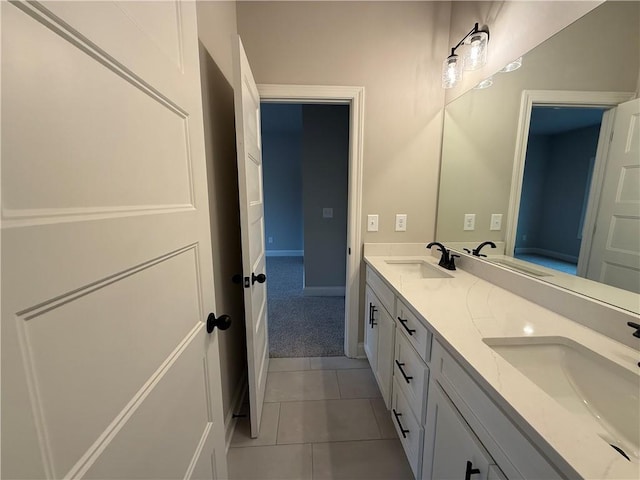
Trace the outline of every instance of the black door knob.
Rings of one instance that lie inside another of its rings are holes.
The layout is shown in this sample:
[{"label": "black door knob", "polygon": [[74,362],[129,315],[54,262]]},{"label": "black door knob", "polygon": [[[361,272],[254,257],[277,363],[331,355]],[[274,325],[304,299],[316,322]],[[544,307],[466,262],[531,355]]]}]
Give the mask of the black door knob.
[{"label": "black door knob", "polygon": [[231,325],[231,320],[230,316],[226,315],[222,315],[216,319],[215,313],[210,313],[208,316],[206,325],[207,331],[210,335],[212,333],[215,327],[217,327],[221,330],[227,330]]},{"label": "black door knob", "polygon": [[264,283],[266,280],[266,275],[261,273],[262,274],[255,275],[255,273],[252,273],[252,275],[251,279],[252,285],[256,282],[260,283]]}]

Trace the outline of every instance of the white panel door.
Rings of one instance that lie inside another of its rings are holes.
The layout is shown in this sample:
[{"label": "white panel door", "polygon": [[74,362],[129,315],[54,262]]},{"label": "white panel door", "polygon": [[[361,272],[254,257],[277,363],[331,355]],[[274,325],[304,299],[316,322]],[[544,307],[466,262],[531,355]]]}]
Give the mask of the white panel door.
[{"label": "white panel door", "polygon": [[221,401],[217,330],[208,336],[204,320],[214,308],[214,299],[195,8],[192,2],[2,2],[1,94],[2,98],[1,282],[2,291],[1,476],[8,479],[73,478],[227,478]]},{"label": "white panel door", "polygon": [[612,140],[609,151],[601,196],[596,219],[596,225],[586,277],[594,280],[635,292],[640,294],[640,98],[619,105],[616,109]]},{"label": "white panel door", "polygon": [[233,44],[234,78],[234,90],[240,211],[242,254],[244,275],[243,279],[250,406],[251,437],[258,438],[265,391],[269,360],[265,263],[264,220],[261,143],[260,110],[260,97],[240,37],[236,35]]}]

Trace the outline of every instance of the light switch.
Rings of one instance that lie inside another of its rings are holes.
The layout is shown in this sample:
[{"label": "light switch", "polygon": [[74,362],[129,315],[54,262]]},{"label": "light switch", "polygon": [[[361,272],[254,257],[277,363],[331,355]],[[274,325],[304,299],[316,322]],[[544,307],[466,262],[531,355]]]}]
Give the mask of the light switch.
[{"label": "light switch", "polygon": [[475,214],[465,214],[464,217],[464,225],[463,230],[467,231],[474,230],[475,230]]},{"label": "light switch", "polygon": [[490,230],[494,231],[498,231],[501,230],[502,214],[492,214],[491,217]]},{"label": "light switch", "polygon": [[395,232],[396,231],[406,231],[407,227],[407,215],[405,214],[396,214]]},{"label": "light switch", "polygon": [[329,208],[325,207],[324,209],[323,207],[323,218],[333,218],[333,208]]},{"label": "light switch", "polygon": [[367,218],[367,231],[372,232],[377,232],[378,230],[378,226],[379,216],[376,214],[372,215],[368,215]]}]

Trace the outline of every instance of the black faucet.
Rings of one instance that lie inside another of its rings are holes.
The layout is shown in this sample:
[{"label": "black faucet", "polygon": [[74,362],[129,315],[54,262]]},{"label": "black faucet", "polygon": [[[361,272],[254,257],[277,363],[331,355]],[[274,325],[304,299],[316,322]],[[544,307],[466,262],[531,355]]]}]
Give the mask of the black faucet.
[{"label": "black faucet", "polygon": [[487,241],[483,242],[470,253],[475,256],[482,257],[486,257],[486,255],[480,253],[483,247],[487,246],[488,244],[491,248],[495,249],[496,247],[495,243],[491,241]]},{"label": "black faucet", "polygon": [[449,268],[450,262],[449,251],[441,243],[437,242],[431,242],[425,247],[429,249],[436,245],[442,253],[442,255],[438,265],[444,268]]}]

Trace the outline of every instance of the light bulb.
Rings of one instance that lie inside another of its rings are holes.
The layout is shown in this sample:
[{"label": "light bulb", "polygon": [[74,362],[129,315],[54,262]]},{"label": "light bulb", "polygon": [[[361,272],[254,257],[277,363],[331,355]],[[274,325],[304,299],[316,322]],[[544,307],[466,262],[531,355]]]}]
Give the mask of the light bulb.
[{"label": "light bulb", "polygon": [[507,73],[516,70],[522,66],[522,57],[519,57],[519,58],[507,64],[504,68],[499,71],[502,73]]}]

